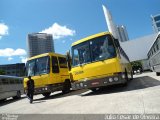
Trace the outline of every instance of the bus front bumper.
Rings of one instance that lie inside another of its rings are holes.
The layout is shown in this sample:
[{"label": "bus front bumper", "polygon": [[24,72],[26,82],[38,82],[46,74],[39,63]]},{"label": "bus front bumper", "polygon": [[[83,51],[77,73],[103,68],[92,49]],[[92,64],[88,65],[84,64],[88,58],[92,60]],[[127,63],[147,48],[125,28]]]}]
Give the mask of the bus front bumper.
[{"label": "bus front bumper", "polygon": [[125,74],[123,73],[119,73],[119,74],[111,76],[104,77],[102,78],[98,78],[90,80],[84,80],[76,81],[72,83],[71,82],[72,88],[72,90],[85,89],[97,88],[100,87],[112,85],[125,83]]},{"label": "bus front bumper", "polygon": [[[49,89],[46,85],[46,87],[42,87],[36,88],[34,89],[34,93],[35,95],[38,94],[49,92],[51,92],[50,87]],[[27,94],[27,89],[25,89],[25,94]]]},{"label": "bus front bumper", "polygon": [[[51,85],[47,85],[42,87],[36,87],[34,90],[34,94],[37,95],[35,94],[49,93],[57,91],[61,91],[63,88],[63,84],[62,83],[58,83],[58,84]],[[27,91],[25,88],[25,93],[27,93]]]}]

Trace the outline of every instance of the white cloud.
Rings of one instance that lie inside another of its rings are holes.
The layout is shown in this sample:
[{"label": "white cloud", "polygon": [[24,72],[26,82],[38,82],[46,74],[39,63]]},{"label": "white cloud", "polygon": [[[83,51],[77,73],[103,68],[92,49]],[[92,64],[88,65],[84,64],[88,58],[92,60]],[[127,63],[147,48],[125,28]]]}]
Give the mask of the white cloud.
[{"label": "white cloud", "polygon": [[22,56],[20,58],[22,63],[26,63],[27,62],[27,58]]},{"label": "white cloud", "polygon": [[45,33],[52,34],[53,35],[53,39],[58,39],[68,36],[73,36],[75,34],[75,30],[70,29],[65,26],[62,26],[57,23],[54,23],[52,26],[46,29],[41,31],[40,33]]},{"label": "white cloud", "polygon": [[0,23],[0,39],[3,37],[1,36],[8,35],[8,30],[9,30],[8,26],[3,23]]},{"label": "white cloud", "polygon": [[9,57],[8,60],[9,61],[13,60],[13,58],[11,57]]},{"label": "white cloud", "polygon": [[18,56],[26,55],[26,51],[23,49],[18,48],[18,49],[15,50],[11,48],[6,48],[4,49],[0,49],[0,55],[1,57],[5,57]]}]

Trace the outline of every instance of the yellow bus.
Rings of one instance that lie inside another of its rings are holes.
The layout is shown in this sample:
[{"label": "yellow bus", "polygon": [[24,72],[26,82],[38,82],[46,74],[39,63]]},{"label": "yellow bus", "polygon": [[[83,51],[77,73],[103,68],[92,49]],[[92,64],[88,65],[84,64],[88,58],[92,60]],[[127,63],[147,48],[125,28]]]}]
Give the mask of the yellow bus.
[{"label": "yellow bus", "polygon": [[72,88],[73,90],[82,89],[86,89],[84,88],[90,89],[94,91],[101,87],[110,85],[119,84],[127,85],[127,83],[128,79],[132,79],[133,78],[132,69],[129,59],[121,47],[117,39],[113,39],[115,38],[108,32],[103,32],[85,38],[75,42],[72,45],[71,51],[72,57],[72,66],[70,70],[70,78],[73,82],[72,83]]},{"label": "yellow bus", "polygon": [[[41,94],[46,97],[48,97],[51,93],[52,92],[57,91],[61,91],[64,93],[70,92],[69,91],[71,86],[68,72],[69,72],[66,59],[66,56],[54,53],[44,53],[46,54],[41,54],[30,58],[27,60],[26,67],[26,76],[32,76],[30,77],[34,80],[35,86],[35,94]],[[24,79],[24,88],[26,92],[26,87],[28,79],[27,77],[25,78]]]}]

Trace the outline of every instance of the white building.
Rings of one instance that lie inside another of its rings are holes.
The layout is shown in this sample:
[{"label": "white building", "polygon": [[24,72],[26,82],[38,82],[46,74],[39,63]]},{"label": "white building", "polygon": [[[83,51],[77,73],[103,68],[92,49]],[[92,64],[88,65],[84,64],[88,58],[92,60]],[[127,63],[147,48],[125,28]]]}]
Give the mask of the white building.
[{"label": "white building", "polygon": [[151,14],[152,23],[152,26],[155,33],[158,33],[160,30],[160,14],[156,15],[152,16]]},{"label": "white building", "polygon": [[54,48],[53,39],[51,34],[41,33],[31,33],[33,34],[28,34],[27,42],[28,48],[28,57],[30,57],[44,53],[50,52],[54,52]]},{"label": "white building", "polygon": [[148,63],[147,58],[148,60],[147,53],[148,53],[151,46],[154,42],[157,36],[157,32],[156,34],[153,34],[139,38],[120,43],[122,47],[128,56],[131,62],[135,61],[142,60],[142,66],[144,70],[150,69],[149,68]]}]

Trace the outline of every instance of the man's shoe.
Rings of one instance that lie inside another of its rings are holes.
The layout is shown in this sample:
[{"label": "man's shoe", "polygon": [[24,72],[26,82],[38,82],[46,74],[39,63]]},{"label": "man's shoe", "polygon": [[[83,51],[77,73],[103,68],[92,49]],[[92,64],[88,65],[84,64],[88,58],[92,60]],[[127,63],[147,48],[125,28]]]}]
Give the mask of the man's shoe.
[{"label": "man's shoe", "polygon": [[30,100],[30,103],[34,102],[32,101],[34,100]]}]

